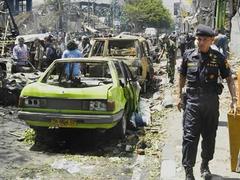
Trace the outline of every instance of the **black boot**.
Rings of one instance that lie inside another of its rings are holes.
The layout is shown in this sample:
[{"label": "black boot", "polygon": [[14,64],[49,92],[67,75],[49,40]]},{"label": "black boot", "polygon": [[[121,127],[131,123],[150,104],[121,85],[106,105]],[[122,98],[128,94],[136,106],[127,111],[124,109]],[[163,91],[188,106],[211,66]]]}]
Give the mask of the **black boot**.
[{"label": "black boot", "polygon": [[185,168],[186,176],[186,180],[195,180],[193,173],[193,169],[188,167]]},{"label": "black boot", "polygon": [[207,160],[203,160],[201,164],[201,165],[200,169],[201,177],[206,178],[210,177],[211,175],[211,173],[209,169],[208,162]]}]

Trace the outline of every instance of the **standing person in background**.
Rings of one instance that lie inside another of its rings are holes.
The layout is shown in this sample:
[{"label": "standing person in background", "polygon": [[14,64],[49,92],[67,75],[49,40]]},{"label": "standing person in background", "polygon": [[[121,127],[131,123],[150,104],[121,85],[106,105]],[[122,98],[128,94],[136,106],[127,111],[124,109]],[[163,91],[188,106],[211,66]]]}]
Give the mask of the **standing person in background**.
[{"label": "standing person in background", "polygon": [[215,37],[215,41],[214,43],[218,48],[221,53],[222,53],[227,59],[229,54],[228,52],[229,48],[228,47],[228,39],[226,35],[224,34],[224,30],[217,30],[217,36]]},{"label": "standing person in background", "polygon": [[166,36],[163,38],[163,42],[166,54],[167,60],[167,72],[169,80],[169,81],[172,85],[174,82],[175,71],[176,59],[176,50],[177,50],[175,42],[171,40],[171,39]]},{"label": "standing person in background", "polygon": [[194,45],[195,39],[195,38],[193,34],[192,33],[188,33],[187,37],[186,38],[186,49],[191,49],[195,48],[195,43]]},{"label": "standing person in background", "polygon": [[46,40],[45,49],[47,68],[56,58],[57,60],[56,49],[54,47],[53,41],[54,41],[52,36],[49,36]]},{"label": "standing person in background", "polygon": [[186,46],[186,37],[184,33],[182,33],[179,37],[179,46],[181,53],[182,58],[184,53],[185,52]]},{"label": "standing person in background", "polygon": [[36,38],[38,39],[35,39],[34,43],[35,49],[34,62],[34,66],[39,70],[41,70],[42,66],[42,64],[44,53],[44,48],[41,43],[40,39]]},{"label": "standing person in background", "polygon": [[23,66],[28,64],[29,53],[28,48],[26,44],[24,44],[24,38],[20,37],[18,40],[18,44],[13,48],[13,59],[16,60],[17,64],[17,68],[19,66]]},{"label": "standing person in background", "polygon": [[[66,79],[69,80],[75,80],[80,79],[81,70],[80,69],[80,63],[66,63],[65,68]],[[64,51],[62,57],[63,58],[78,58],[82,57],[82,54],[78,48],[78,45],[72,40],[70,40],[67,45],[67,50]]]}]

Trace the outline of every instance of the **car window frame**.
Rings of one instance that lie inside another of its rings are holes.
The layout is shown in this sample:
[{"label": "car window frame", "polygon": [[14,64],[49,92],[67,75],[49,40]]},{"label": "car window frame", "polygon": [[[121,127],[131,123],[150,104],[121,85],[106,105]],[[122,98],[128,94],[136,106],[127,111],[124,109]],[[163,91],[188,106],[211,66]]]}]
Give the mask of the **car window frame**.
[{"label": "car window frame", "polygon": [[127,81],[134,81],[134,78],[132,73],[129,67],[123,62],[121,62],[122,65],[124,69],[124,72],[127,77]]},{"label": "car window frame", "polygon": [[119,66],[120,67],[120,71],[123,76],[123,81],[124,82],[122,82],[125,87],[127,84],[127,79],[126,75],[124,71],[124,69],[119,61],[115,61],[114,64],[118,75],[118,79],[121,80],[122,79],[120,76],[119,78],[119,73],[117,72],[119,72],[116,66]]}]

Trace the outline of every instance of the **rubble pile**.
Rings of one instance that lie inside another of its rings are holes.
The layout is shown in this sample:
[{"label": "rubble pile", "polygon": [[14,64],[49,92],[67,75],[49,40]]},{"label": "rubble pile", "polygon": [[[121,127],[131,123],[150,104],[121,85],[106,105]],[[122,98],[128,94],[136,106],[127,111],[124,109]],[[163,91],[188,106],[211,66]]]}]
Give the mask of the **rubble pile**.
[{"label": "rubble pile", "polygon": [[32,34],[46,32],[47,30],[51,30],[56,29],[58,20],[58,13],[49,10],[46,14],[41,12],[41,9],[40,11],[28,12],[26,12],[22,13],[15,17],[19,30],[21,34]]},{"label": "rubble pile", "polygon": [[15,105],[15,107],[18,103],[18,98],[21,92],[21,91],[26,85],[36,81],[40,76],[41,73],[35,72],[37,73],[20,73],[10,74],[8,77],[8,78],[3,79],[2,83],[2,87],[0,89],[0,104],[3,105],[7,106],[12,105],[12,106]]},{"label": "rubble pile", "polygon": [[[64,6],[63,10],[61,11],[57,9],[57,5],[51,4],[47,4],[47,3],[38,7],[31,12],[26,12],[22,13],[15,17],[17,24],[19,28],[20,34],[26,34],[43,33],[52,31],[56,31],[63,30],[67,32],[75,32],[80,31],[81,27],[85,27],[88,14],[83,12],[73,4]],[[96,28],[97,27],[101,29],[105,29],[108,28],[105,24],[100,21],[98,17],[94,15],[90,15],[89,18],[90,24],[94,24]]]}]

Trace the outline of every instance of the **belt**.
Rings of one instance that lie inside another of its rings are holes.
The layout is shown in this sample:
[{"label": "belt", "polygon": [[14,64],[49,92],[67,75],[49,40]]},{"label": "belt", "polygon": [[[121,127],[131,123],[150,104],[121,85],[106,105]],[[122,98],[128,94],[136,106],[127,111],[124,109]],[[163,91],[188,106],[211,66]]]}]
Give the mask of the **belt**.
[{"label": "belt", "polygon": [[204,87],[187,87],[186,90],[187,93],[190,94],[196,95],[201,94],[217,94],[217,92],[215,87],[213,88],[214,87],[205,88],[207,87],[202,88]]}]

